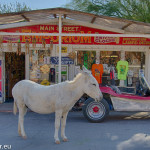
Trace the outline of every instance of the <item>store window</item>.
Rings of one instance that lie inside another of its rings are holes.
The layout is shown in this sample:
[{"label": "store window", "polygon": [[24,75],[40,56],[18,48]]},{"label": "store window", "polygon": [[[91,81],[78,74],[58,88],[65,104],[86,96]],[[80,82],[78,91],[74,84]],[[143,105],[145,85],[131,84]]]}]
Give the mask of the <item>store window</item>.
[{"label": "store window", "polygon": [[106,65],[111,66],[111,65],[115,67],[116,67],[117,63],[120,59],[120,52],[118,51],[101,51],[100,54],[100,63],[103,64],[108,64]]},{"label": "store window", "polygon": [[31,50],[29,54],[30,56],[30,80],[31,80],[40,84],[45,85],[50,85],[50,80],[49,76],[50,70],[50,57],[47,50]]},{"label": "store window", "polygon": [[[56,49],[52,51],[52,52],[48,50],[30,50],[29,54],[30,68],[30,80],[31,80],[40,84],[45,85],[49,85],[58,83],[58,76],[59,72],[58,70],[59,60],[58,53],[56,54],[57,49]],[[61,66],[61,82],[65,81],[69,79],[69,69],[71,68],[70,66],[74,65],[74,59],[69,57],[68,54],[66,57],[63,53],[62,55],[61,60],[62,65]],[[62,50],[64,50],[63,48]]]},{"label": "store window", "polygon": [[95,64],[96,58],[96,52],[94,51],[78,51],[77,54],[77,65],[81,67],[84,65],[87,69],[91,70],[93,64]]},{"label": "store window", "polygon": [[102,81],[102,85],[119,85],[119,81],[117,77],[117,71],[116,69],[117,63],[120,59],[120,51],[101,51],[100,54],[100,63],[103,64],[103,72]]},{"label": "store window", "polygon": [[145,70],[145,54],[142,52],[125,52],[125,58],[127,62],[128,60],[129,67],[128,71],[127,86],[132,86],[136,87],[139,81],[139,74],[141,70],[144,74]]}]

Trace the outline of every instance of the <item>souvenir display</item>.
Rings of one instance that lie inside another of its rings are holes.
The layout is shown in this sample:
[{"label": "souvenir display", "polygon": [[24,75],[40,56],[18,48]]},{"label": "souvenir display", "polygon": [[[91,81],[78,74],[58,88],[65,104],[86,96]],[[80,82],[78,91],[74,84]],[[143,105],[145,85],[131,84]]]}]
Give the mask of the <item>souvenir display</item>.
[{"label": "souvenir display", "polygon": [[132,70],[129,70],[127,76],[128,77],[127,82],[128,86],[132,86],[133,80],[133,74],[134,74]]},{"label": "souvenir display", "polygon": [[52,51],[53,49],[53,42],[54,41],[50,40],[50,46],[49,50]]},{"label": "souvenir display", "polygon": [[[35,50],[31,50],[30,53],[30,79],[36,82],[41,83],[44,85],[50,85],[49,79],[50,63],[50,58],[47,53],[47,50],[38,50],[38,54]],[[46,83],[47,80],[49,83],[47,84]]]},{"label": "souvenir display", "polygon": [[38,50],[38,62],[39,66],[40,66],[44,64],[43,62],[44,58],[44,52],[46,51],[42,50]]},{"label": "souvenir display", "polygon": [[51,68],[50,70],[49,77],[49,81],[55,83],[55,68]]},{"label": "souvenir display", "polygon": [[[139,78],[138,80],[139,76],[139,70],[144,69],[145,69],[145,56],[144,52],[125,52],[125,60],[128,61],[129,65],[129,70],[133,70],[132,71],[133,73],[133,77],[128,77],[128,86],[136,86],[136,82],[138,82]],[[131,72],[129,71],[128,74],[131,76],[129,73]]]},{"label": "souvenir display", "polygon": [[82,67],[83,63],[83,58],[84,56],[82,51],[80,51],[77,53],[77,57],[78,65],[81,65]]},{"label": "souvenir display", "polygon": [[88,70],[88,54],[84,54],[84,65]]},{"label": "souvenir display", "polygon": [[77,58],[77,66],[78,64],[81,68],[83,65],[88,69],[91,70],[92,66],[92,65],[96,63],[96,52],[94,51],[78,51],[77,54],[77,56],[75,55]]},{"label": "souvenir display", "polygon": [[42,48],[44,48],[45,50],[46,46],[46,41],[43,37],[42,42]]},{"label": "souvenir display", "polygon": [[103,69],[103,65],[101,64],[93,64],[92,67],[92,71],[91,69],[92,73],[92,74],[100,85],[102,82]]},{"label": "souvenir display", "polygon": [[70,52],[68,55],[68,57],[74,60],[76,57],[76,53],[74,52]]},{"label": "souvenir display", "polygon": [[21,55],[21,43],[19,38],[17,45],[17,55]]},{"label": "souvenir display", "polygon": [[109,69],[108,64],[103,64],[103,72],[108,73],[109,71]]},{"label": "souvenir display", "polygon": [[34,36],[32,39],[32,46],[34,50],[36,47],[36,38]]},{"label": "souvenir display", "polygon": [[[10,39],[7,43],[8,49],[10,51],[12,51],[12,41]],[[20,55],[20,54],[19,53],[19,55]]]},{"label": "souvenir display", "polygon": [[43,71],[41,72],[45,74],[49,72],[50,69],[48,65],[46,64],[44,64],[44,65],[40,67],[40,70]]},{"label": "souvenir display", "polygon": [[32,70],[30,73],[30,78],[32,79],[36,79],[37,78],[36,74],[36,70]]},{"label": "souvenir display", "polygon": [[27,39],[25,45],[25,50],[26,54],[29,54],[29,41]]},{"label": "souvenir display", "polygon": [[51,84],[50,83],[48,80],[44,79],[45,80],[41,80],[43,81],[39,84],[47,86]]},{"label": "souvenir display", "polygon": [[114,75],[115,71],[113,66],[111,64],[110,69],[110,79],[111,85],[115,85],[115,82],[114,77],[115,79]]},{"label": "souvenir display", "polygon": [[128,62],[126,61],[120,60],[119,62],[118,60],[117,67],[116,66],[118,73],[118,79],[122,80],[126,80],[127,76],[128,68]]},{"label": "souvenir display", "polygon": [[50,57],[48,56],[44,56],[44,64],[50,64]]}]

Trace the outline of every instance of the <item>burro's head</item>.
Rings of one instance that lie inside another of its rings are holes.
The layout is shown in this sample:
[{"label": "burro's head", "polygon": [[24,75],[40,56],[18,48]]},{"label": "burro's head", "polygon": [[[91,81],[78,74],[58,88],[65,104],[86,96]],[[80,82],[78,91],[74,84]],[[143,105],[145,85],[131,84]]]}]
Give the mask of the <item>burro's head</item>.
[{"label": "burro's head", "polygon": [[83,70],[81,72],[83,75],[83,80],[84,84],[82,85],[83,87],[84,94],[85,93],[96,101],[98,102],[99,101],[103,98],[103,96],[100,90],[99,85],[97,81],[93,76],[89,70],[87,70],[83,65]]}]

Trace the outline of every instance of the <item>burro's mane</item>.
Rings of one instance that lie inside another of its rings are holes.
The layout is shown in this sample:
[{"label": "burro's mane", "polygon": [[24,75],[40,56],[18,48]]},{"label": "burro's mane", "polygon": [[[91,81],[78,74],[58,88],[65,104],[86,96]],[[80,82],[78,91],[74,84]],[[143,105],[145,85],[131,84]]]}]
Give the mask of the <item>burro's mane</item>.
[{"label": "burro's mane", "polygon": [[83,75],[82,73],[78,73],[74,79],[68,82],[69,83],[74,83],[80,79]]}]

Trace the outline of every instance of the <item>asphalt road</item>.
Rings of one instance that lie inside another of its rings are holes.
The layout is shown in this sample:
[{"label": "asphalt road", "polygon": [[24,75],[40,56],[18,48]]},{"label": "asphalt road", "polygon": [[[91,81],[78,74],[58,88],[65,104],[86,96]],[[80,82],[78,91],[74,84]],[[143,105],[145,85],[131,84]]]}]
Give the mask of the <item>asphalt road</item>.
[{"label": "asphalt road", "polygon": [[0,112],[0,149],[25,150],[132,150],[150,150],[150,113],[129,113],[125,112],[123,113],[115,112],[111,112],[109,117],[102,123],[90,123],[83,117],[82,112],[70,112],[68,116],[66,130],[66,135],[70,141],[67,142],[61,142],[61,144],[57,145],[54,142],[54,137],[53,139],[54,131],[54,114],[47,115],[43,115],[37,114],[33,112],[28,112],[25,118],[25,130],[28,138],[25,140],[18,136],[17,129],[18,115],[14,116],[11,112]]}]

